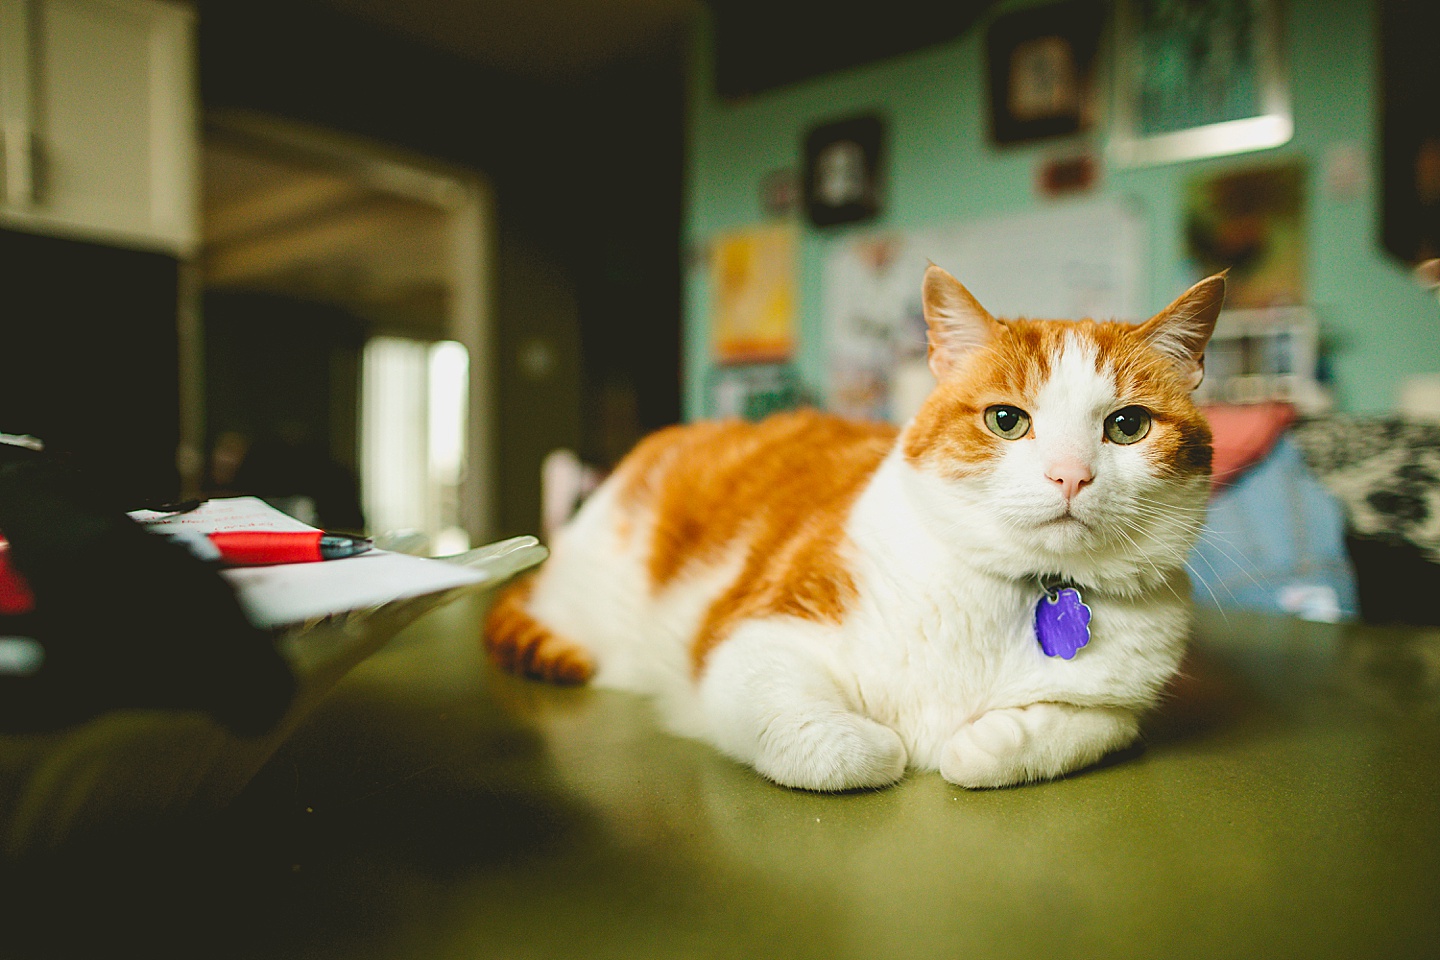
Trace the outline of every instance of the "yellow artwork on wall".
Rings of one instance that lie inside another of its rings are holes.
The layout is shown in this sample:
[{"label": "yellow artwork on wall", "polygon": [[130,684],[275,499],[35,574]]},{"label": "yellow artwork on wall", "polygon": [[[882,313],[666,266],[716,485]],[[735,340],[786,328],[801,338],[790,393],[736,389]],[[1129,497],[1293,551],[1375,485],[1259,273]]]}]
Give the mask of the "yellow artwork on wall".
[{"label": "yellow artwork on wall", "polygon": [[714,240],[711,261],[713,293],[713,345],[716,360],[721,363],[773,362],[788,359],[794,350],[796,303],[796,236],[793,226],[784,225],[752,228],[723,235]]}]

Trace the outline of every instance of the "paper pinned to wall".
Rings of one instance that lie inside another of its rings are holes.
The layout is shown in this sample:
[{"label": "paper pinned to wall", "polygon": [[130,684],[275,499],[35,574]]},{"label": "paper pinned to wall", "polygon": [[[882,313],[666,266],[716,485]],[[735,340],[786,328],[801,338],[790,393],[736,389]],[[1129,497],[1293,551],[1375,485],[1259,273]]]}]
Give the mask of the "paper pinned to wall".
[{"label": "paper pinned to wall", "polygon": [[824,327],[826,331],[829,408],[845,415],[905,422],[924,393],[925,326],[921,306],[921,280],[927,264],[932,261],[955,275],[994,315],[1138,320],[1143,303],[1144,226],[1138,210],[1124,201],[1108,200],[1073,204],[1001,218],[903,232],[873,232],[857,236],[837,246],[825,265]]}]

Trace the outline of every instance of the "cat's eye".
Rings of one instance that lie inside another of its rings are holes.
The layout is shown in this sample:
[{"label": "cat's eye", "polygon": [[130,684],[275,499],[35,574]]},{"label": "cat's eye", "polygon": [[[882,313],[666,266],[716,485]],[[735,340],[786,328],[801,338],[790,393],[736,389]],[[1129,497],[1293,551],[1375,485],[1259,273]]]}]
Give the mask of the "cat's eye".
[{"label": "cat's eye", "polygon": [[1022,409],[1009,405],[995,405],[986,409],[984,417],[987,428],[996,435],[1008,440],[1019,439],[1028,433],[1031,423],[1030,416]]},{"label": "cat's eye", "polygon": [[1127,406],[1114,412],[1105,420],[1104,429],[1106,438],[1112,442],[1123,445],[1136,443],[1148,434],[1152,421],[1150,413],[1140,406]]}]

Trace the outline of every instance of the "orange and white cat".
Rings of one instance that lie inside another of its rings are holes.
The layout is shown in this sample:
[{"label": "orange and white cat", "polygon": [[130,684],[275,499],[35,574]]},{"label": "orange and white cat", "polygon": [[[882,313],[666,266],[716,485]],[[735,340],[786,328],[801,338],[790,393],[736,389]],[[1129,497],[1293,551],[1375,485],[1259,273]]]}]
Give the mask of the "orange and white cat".
[{"label": "orange and white cat", "polygon": [[[546,566],[502,595],[487,622],[487,647],[498,664],[525,675],[650,693],[675,731],[704,739],[778,783],[820,791],[889,785],[910,769],[933,771],[965,787],[993,787],[1052,777],[1088,765],[1137,738],[1139,718],[1178,668],[1192,617],[1185,560],[1199,533],[1208,491],[1212,436],[1189,395],[1203,377],[1203,354],[1224,297],[1223,275],[1201,281],[1147,323],[996,320],[949,274],[932,264],[924,277],[923,298],[936,389],[901,430],[801,411],[754,424],[710,422],[666,429],[638,445],[556,538]],[[1037,612],[1062,582],[1084,601],[1089,642],[1065,656],[1048,656]]]}]

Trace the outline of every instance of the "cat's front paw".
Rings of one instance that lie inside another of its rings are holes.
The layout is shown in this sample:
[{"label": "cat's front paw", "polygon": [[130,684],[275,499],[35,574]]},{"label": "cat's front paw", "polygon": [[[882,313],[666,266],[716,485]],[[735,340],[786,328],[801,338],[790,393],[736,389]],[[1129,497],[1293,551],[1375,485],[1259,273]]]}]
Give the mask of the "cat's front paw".
[{"label": "cat's front paw", "polygon": [[782,785],[818,791],[839,791],[887,786],[901,780],[907,767],[908,754],[899,736],[891,729],[868,718],[846,712],[836,712],[826,716],[801,716],[781,718],[767,730],[754,765],[760,773]]},{"label": "cat's front paw", "polygon": [[1016,710],[992,710],[963,727],[954,735],[946,746],[940,762],[940,774],[950,782],[969,788],[991,788],[1011,785],[1029,779],[1022,760],[1029,735]]},{"label": "cat's front paw", "polygon": [[1109,707],[1083,707],[1070,704],[1041,702],[1025,706],[991,710],[960,729],[947,744],[941,758],[940,771],[947,780],[969,788],[1000,787],[1029,781],[1053,779],[1094,763],[1110,751],[1129,745],[1138,735],[1138,721],[1133,710]]}]

